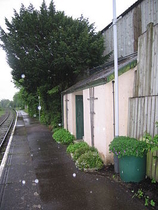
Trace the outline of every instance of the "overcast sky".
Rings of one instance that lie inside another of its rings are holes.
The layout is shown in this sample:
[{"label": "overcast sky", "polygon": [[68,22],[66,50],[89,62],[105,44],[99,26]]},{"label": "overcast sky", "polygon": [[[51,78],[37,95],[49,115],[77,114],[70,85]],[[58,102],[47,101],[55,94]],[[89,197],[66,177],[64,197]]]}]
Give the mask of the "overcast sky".
[{"label": "overcast sky", "polygon": [[[79,18],[83,13],[84,18],[88,18],[90,23],[95,23],[95,26],[97,31],[101,30],[107,26],[111,21],[112,23],[113,13],[113,1],[111,0],[99,0],[95,1],[91,0],[53,0],[54,3],[57,11],[64,11],[67,16],[71,16],[74,18]],[[8,65],[6,61],[6,58],[5,53],[1,48],[0,50],[0,100],[5,99],[7,99],[12,100],[14,95],[18,90],[14,87],[14,85],[11,81],[12,79],[11,74],[11,70]],[[5,28],[5,23],[4,18],[6,17],[10,21],[12,16],[13,18],[13,8],[14,10],[15,8],[18,13],[22,2],[27,8],[31,2],[33,4],[35,8],[39,10],[39,8],[41,5],[43,0],[0,0],[0,25],[4,30]],[[137,1],[135,0],[116,0],[116,6],[117,16],[118,16],[134,3]],[[49,6],[50,0],[45,0],[45,1],[48,7]]]}]

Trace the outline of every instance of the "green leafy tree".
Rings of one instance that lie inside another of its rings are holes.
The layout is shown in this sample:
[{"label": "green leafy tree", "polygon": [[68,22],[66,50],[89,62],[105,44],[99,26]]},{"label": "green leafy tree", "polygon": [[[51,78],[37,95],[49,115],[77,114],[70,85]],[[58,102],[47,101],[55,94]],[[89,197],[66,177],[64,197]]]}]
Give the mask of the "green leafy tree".
[{"label": "green leafy tree", "polygon": [[19,92],[15,93],[14,97],[13,95],[13,107],[15,108],[19,108],[24,109],[25,107],[25,101],[23,100],[22,93],[23,88],[21,88],[21,89]]},{"label": "green leafy tree", "polygon": [[[22,3],[19,13],[14,10],[14,15],[10,23],[6,17],[5,21],[7,28],[7,32],[0,28],[0,34],[1,46],[6,52],[8,63],[12,69],[13,80],[16,86],[21,88],[23,87],[27,96],[27,101],[31,115],[37,110],[38,96],[41,97],[43,121],[50,123],[56,114],[57,116],[55,121],[59,121],[60,116],[59,112],[61,107],[60,102],[60,92],[72,85],[82,77],[84,76],[86,70],[104,63],[109,56],[103,56],[104,46],[104,41],[100,32],[95,32],[94,24],[90,24],[89,21],[82,16],[78,19],[74,19],[65,15],[64,12],[56,12],[53,1],[52,0],[48,8],[46,5],[44,0],[38,12],[31,3],[27,9]],[[25,78],[20,77],[25,74]]]},{"label": "green leafy tree", "polygon": [[10,106],[10,102],[12,102],[8,99],[2,99],[0,102],[0,107],[3,108],[9,108]]}]

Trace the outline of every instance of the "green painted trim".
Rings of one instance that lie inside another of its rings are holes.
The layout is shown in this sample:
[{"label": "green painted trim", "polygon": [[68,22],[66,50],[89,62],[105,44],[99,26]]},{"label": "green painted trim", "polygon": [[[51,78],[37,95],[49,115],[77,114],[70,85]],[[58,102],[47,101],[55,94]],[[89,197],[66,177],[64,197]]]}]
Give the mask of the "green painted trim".
[{"label": "green painted trim", "polygon": [[[109,75],[105,78],[99,79],[101,80],[94,81],[88,84],[87,82],[87,85],[82,87],[82,88],[79,89],[81,90],[86,89],[91,87],[100,86],[98,85],[103,85],[115,79],[115,77],[114,73],[113,73]],[[137,64],[137,60],[135,60],[131,62],[130,63],[123,67],[118,70],[118,76],[119,76],[128,71],[131,69],[133,69]],[[76,91],[75,89],[73,92]]]},{"label": "green painted trim", "polygon": [[[76,139],[82,139],[82,138],[84,135],[84,117],[83,102],[83,95],[76,95],[75,97],[75,101],[76,117]],[[81,112],[81,116],[80,114],[81,117],[78,117],[78,110],[82,111]]]},{"label": "green painted trim", "polygon": [[[119,76],[133,68],[137,65],[137,61],[135,61],[137,60],[133,61],[125,66],[119,69],[118,72],[118,76]],[[111,75],[107,76],[107,83],[113,80],[114,80],[115,76],[113,72]]]},{"label": "green painted trim", "polygon": [[[64,92],[63,91],[63,95],[71,93],[78,91],[84,90],[89,88],[98,86],[103,85],[115,79],[114,71],[113,73],[104,78],[98,79],[100,80],[93,81],[88,83],[88,82],[84,85],[80,87],[75,89],[75,87],[73,90],[73,88],[68,91]],[[137,65],[137,60],[135,60],[129,63],[125,66],[119,69],[118,72],[118,76],[119,76],[133,68]]]}]

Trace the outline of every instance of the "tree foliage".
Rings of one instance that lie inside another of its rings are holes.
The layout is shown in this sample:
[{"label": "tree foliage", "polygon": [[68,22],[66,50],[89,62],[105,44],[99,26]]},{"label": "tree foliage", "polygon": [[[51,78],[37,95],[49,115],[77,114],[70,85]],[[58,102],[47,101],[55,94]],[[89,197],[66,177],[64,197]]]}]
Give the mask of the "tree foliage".
[{"label": "tree foliage", "polygon": [[6,99],[2,99],[0,102],[0,107],[3,108],[9,108],[10,106],[10,102],[11,104],[10,100]]},{"label": "tree foliage", "polygon": [[[8,63],[12,69],[12,74],[15,85],[25,90],[25,101],[34,112],[33,107],[34,105],[37,112],[38,95],[40,95],[43,108],[43,112],[44,118],[49,113],[55,113],[60,111],[60,92],[72,85],[77,81],[78,77],[84,75],[85,70],[92,68],[103,63],[107,57],[103,56],[104,46],[104,41],[100,32],[96,33],[94,25],[89,23],[88,19],[83,18],[83,16],[77,19],[73,19],[72,17],[67,17],[64,12],[56,11],[52,0],[48,8],[44,0],[39,11],[34,8],[32,4],[27,8],[22,4],[19,13],[15,10],[11,21],[10,23],[6,17],[5,21],[7,28],[7,32],[0,28],[0,34],[1,46],[6,52]],[[45,120],[50,122],[52,119],[51,115]],[[23,73],[25,78],[20,78]]]},{"label": "tree foliage", "polygon": [[13,107],[15,108],[19,108],[24,109],[25,107],[25,105],[23,100],[21,96],[22,88],[21,91],[15,94],[13,98]]}]

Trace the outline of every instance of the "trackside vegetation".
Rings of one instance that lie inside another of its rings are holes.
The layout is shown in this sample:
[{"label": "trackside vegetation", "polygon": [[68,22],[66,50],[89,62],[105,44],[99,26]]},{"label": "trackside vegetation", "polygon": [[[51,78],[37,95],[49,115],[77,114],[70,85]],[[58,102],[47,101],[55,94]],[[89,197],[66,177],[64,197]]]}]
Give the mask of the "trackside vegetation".
[{"label": "trackside vegetation", "polygon": [[1,46],[6,53],[8,63],[12,70],[11,74],[15,85],[20,90],[19,94],[19,98],[23,101],[22,105],[27,105],[29,116],[38,116],[38,107],[40,102],[41,109],[40,114],[41,118],[41,122],[53,126],[53,128],[57,127],[58,123],[61,123],[61,92],[74,84],[86,75],[86,70],[87,70],[102,64],[108,59],[109,55],[103,57],[103,53],[105,49],[104,42],[101,32],[96,32],[94,24],[89,23],[88,19],[87,19],[82,16],[76,19],[67,16],[61,11],[56,11],[53,0],[51,1],[48,7],[44,0],[43,1],[39,10],[35,9],[32,3],[27,9],[22,3],[19,11],[14,10],[14,14],[10,22],[6,17],[5,20],[7,31],[0,27],[0,36]]}]

